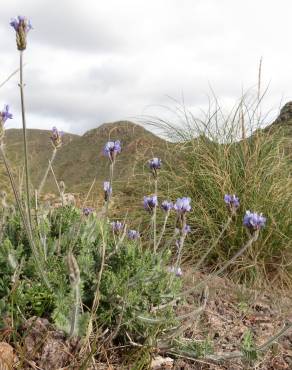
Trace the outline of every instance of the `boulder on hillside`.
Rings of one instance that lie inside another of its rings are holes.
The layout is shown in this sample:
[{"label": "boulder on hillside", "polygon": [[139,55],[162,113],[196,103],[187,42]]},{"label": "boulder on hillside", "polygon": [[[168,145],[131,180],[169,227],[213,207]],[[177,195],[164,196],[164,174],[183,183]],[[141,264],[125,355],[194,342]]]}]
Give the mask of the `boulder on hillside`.
[{"label": "boulder on hillside", "polygon": [[[287,123],[288,121],[292,121],[292,101],[288,102],[281,108],[280,113],[276,120],[273,123],[273,125],[284,123]],[[290,123],[291,125],[292,123],[292,122]]]}]

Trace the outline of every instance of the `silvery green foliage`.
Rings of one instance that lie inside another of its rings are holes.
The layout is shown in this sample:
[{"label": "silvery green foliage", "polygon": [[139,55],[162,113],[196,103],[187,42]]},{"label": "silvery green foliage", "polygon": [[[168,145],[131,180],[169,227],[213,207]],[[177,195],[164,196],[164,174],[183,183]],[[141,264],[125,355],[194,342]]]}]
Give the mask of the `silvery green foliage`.
[{"label": "silvery green foliage", "polygon": [[[95,319],[97,325],[108,329],[125,342],[129,340],[125,333],[129,331],[132,339],[143,343],[160,336],[164,330],[172,328],[175,323],[174,309],[170,306],[155,313],[151,312],[152,307],[163,304],[174,298],[180,290],[181,282],[179,278],[171,279],[167,267],[170,255],[167,251],[155,254],[151,251],[142,248],[139,239],[124,238],[120,246],[116,248],[117,236],[113,231],[110,222],[98,218],[94,213],[84,216],[82,210],[66,206],[47,214],[40,211],[37,230],[41,236],[39,245],[40,253],[45,256],[48,279],[52,290],[48,289],[40,279],[30,250],[24,236],[19,239],[18,234],[22,235],[22,227],[17,214],[11,219],[5,230],[5,243],[0,252],[0,289],[2,301],[14,315],[16,324],[21,324],[23,317],[28,318],[35,315],[48,318],[60,329],[72,336],[82,336],[86,334],[97,285],[97,277],[101,264],[102,243],[106,244],[106,261],[100,285],[100,300]],[[10,299],[14,272],[21,265],[18,289],[14,291],[13,299],[17,304],[18,310]]]}]

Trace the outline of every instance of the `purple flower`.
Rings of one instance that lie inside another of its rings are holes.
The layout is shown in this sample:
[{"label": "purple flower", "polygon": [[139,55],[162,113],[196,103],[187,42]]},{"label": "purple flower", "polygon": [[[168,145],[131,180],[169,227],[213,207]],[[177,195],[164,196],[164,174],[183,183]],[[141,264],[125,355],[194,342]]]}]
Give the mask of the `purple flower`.
[{"label": "purple flower", "polygon": [[165,212],[169,212],[173,207],[173,203],[166,200],[161,203],[161,207]]},{"label": "purple flower", "polygon": [[12,19],[11,18],[10,25],[16,30],[14,31],[19,32],[21,28],[22,26],[23,28],[24,32],[27,33],[33,28],[31,24],[30,20],[23,16],[19,16]]},{"label": "purple flower", "polygon": [[174,274],[178,277],[181,277],[183,273],[182,274],[182,269],[179,267],[175,268],[177,267],[172,266],[168,268],[168,272],[172,273],[176,273]]},{"label": "purple flower", "polygon": [[50,138],[53,145],[55,149],[59,149],[62,146],[63,142],[62,138],[64,134],[63,131],[59,131],[56,127],[53,127],[52,129]]},{"label": "purple flower", "polygon": [[156,170],[161,168],[161,166],[162,162],[160,158],[156,158],[156,157],[148,161],[150,169],[152,170]]},{"label": "purple flower", "polygon": [[140,237],[140,233],[138,231],[134,230],[129,230],[128,233],[128,238],[132,240],[136,240]]},{"label": "purple flower", "polygon": [[187,197],[182,197],[184,198],[178,198],[173,208],[178,212],[176,213],[183,214],[190,211],[191,209],[191,204],[190,206],[191,198]]},{"label": "purple flower", "polygon": [[152,195],[154,196],[144,196],[144,202],[143,200],[144,207],[147,211],[152,212],[155,207],[157,207],[158,203],[158,200],[156,195]]},{"label": "purple flower", "polygon": [[112,188],[110,184],[110,182],[106,181],[105,180],[103,187],[104,191],[104,195],[105,201],[109,201],[107,200],[109,199],[111,194],[112,194]]},{"label": "purple flower", "polygon": [[160,158],[154,158],[148,161],[149,167],[152,171],[152,173],[154,178],[157,179],[157,170],[161,168],[161,165],[162,163]]},{"label": "purple flower", "polygon": [[250,231],[255,231],[260,229],[264,227],[266,222],[266,218],[262,215],[262,213],[259,214],[255,212],[246,211],[246,213],[243,220],[243,225],[247,227]]},{"label": "purple flower", "polygon": [[85,207],[84,209],[83,207],[83,212],[84,216],[88,216],[93,213],[94,209],[90,207]]},{"label": "purple flower", "polygon": [[228,208],[231,212],[233,214],[235,214],[240,205],[239,198],[235,195],[225,194],[224,198],[224,202],[225,202]]},{"label": "purple flower", "polygon": [[117,154],[121,152],[121,144],[119,140],[115,141],[111,141],[107,142],[105,146],[104,147],[103,151],[105,155],[109,157],[112,162],[114,162]]},{"label": "purple flower", "polygon": [[122,222],[118,221],[115,221],[111,222],[112,229],[115,234],[119,234],[123,229],[124,228],[124,224]]},{"label": "purple flower", "polygon": [[9,105],[4,105],[4,107],[3,111],[0,112],[0,120],[3,124],[4,123],[8,120],[6,119],[12,119],[13,117],[13,116],[9,111]]},{"label": "purple flower", "polygon": [[10,25],[13,27],[16,32],[16,41],[18,50],[25,50],[26,48],[26,36],[28,32],[32,29],[32,26],[30,22],[26,17],[22,16],[18,16],[10,21]]}]

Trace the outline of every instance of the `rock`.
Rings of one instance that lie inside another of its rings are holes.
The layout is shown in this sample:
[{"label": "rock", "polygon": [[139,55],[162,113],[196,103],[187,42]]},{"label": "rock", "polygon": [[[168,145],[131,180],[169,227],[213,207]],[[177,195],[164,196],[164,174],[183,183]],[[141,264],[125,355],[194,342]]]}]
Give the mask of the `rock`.
[{"label": "rock", "polygon": [[285,122],[290,121],[292,120],[292,101],[285,104],[280,111],[280,113],[276,120],[275,120],[273,124],[277,124]]},{"label": "rock", "polygon": [[27,321],[23,327],[23,329],[26,333],[24,341],[24,352],[27,360],[34,361],[42,370],[53,370],[63,368],[71,363],[80,349],[78,338],[67,339],[64,333],[54,328],[48,321],[48,320],[36,317],[32,317]]},{"label": "rock", "polygon": [[171,369],[173,368],[173,364],[174,360],[173,359],[168,357],[157,356],[152,360],[151,365],[151,367],[149,367],[153,370],[166,369]]},{"label": "rock", "polygon": [[0,342],[0,370],[8,370],[13,369],[13,366],[15,357],[13,348],[7,343],[5,342]]}]

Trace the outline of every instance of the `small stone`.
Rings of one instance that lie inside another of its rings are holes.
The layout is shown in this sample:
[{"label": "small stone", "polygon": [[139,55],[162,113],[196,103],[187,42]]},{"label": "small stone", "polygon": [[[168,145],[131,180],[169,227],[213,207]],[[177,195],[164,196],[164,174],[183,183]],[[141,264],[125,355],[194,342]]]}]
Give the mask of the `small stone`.
[{"label": "small stone", "polygon": [[0,342],[0,369],[3,370],[9,370],[13,368],[14,361],[14,357],[15,358],[13,349],[8,343],[4,342]]},{"label": "small stone", "polygon": [[149,367],[153,370],[166,369],[172,369],[173,367],[173,359],[168,357],[157,356],[152,360],[151,365],[151,367]]}]

